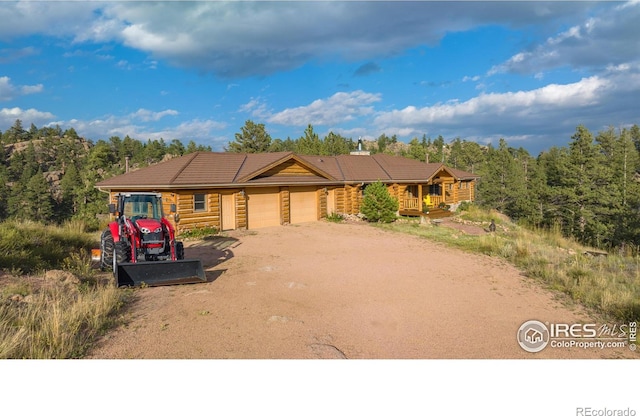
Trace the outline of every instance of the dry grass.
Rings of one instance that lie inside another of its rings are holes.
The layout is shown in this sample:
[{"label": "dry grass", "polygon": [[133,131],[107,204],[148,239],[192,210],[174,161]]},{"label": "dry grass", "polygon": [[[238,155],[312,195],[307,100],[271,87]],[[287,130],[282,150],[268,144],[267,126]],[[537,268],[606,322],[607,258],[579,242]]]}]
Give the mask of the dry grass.
[{"label": "dry grass", "polygon": [[[0,274],[0,359],[15,358],[26,358],[45,359],[82,357],[98,336],[117,322],[117,311],[129,300],[132,291],[116,289],[111,281],[100,281],[94,270],[87,250],[92,244],[92,236],[85,233],[81,224],[71,224],[60,227],[43,226],[36,223],[20,223],[12,222],[0,224],[0,244],[10,253],[10,260],[5,259],[4,270]],[[30,272],[25,275],[22,266]],[[65,269],[46,273],[54,269]]]},{"label": "dry grass", "polygon": [[0,304],[0,359],[13,358],[35,358],[46,359],[82,357],[97,336],[114,323],[114,313],[124,304],[125,291],[119,290],[112,285],[94,287],[80,291],[72,289],[65,285],[54,285],[30,294],[27,299],[6,301]]}]

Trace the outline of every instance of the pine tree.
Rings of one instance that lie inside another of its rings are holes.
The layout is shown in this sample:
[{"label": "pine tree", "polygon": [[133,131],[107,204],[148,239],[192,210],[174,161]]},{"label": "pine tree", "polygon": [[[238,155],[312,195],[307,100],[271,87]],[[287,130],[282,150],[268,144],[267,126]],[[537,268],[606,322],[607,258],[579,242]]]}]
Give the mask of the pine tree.
[{"label": "pine tree", "polygon": [[537,163],[524,148],[520,148],[512,152],[515,164],[514,169],[517,183],[513,183],[509,186],[514,186],[514,190],[510,194],[510,202],[504,211],[510,216],[515,219],[520,220],[532,225],[538,225],[542,220],[541,196],[544,185],[544,176],[540,169],[538,169]]},{"label": "pine tree", "polygon": [[423,162],[426,158],[426,149],[423,145],[417,138],[413,138],[409,143],[409,147],[405,156],[408,158],[415,159]]},{"label": "pine tree", "polygon": [[24,194],[24,198],[26,203],[25,210],[23,213],[24,218],[44,222],[50,222],[53,218],[53,203],[50,190],[50,187],[41,170],[38,171],[27,183]]},{"label": "pine tree", "polygon": [[466,141],[466,140],[462,142],[460,160],[460,165],[459,169],[467,171],[473,173],[477,172],[485,161],[485,154],[482,148],[478,143],[471,141]]},{"label": "pine tree", "polygon": [[592,134],[583,126],[578,126],[569,145],[569,168],[564,178],[564,189],[568,198],[567,203],[564,208],[571,214],[575,226],[573,235],[583,242],[598,246],[602,240],[602,234],[606,232],[606,225],[598,220],[598,207],[609,202],[605,187],[608,182],[607,173],[602,168],[604,159],[594,144]]},{"label": "pine tree", "polygon": [[9,129],[5,131],[2,137],[2,144],[10,144],[27,140],[28,132],[24,130],[21,119],[17,119],[14,123]]},{"label": "pine tree", "polygon": [[59,209],[63,214],[60,216],[67,217],[76,214],[79,209],[80,202],[79,198],[81,194],[82,185],[82,181],[78,172],[78,171],[73,163],[68,165],[68,166],[60,182],[60,185],[62,193],[62,200]]},{"label": "pine tree", "polygon": [[396,217],[396,213],[399,208],[398,200],[390,195],[385,185],[378,181],[377,182],[367,185],[364,192],[361,208],[361,212],[369,222],[379,222],[388,223],[394,221]]},{"label": "pine tree", "polygon": [[7,168],[2,164],[0,164],[0,221],[4,220],[8,214],[8,200],[10,193],[10,189],[7,184],[9,181],[9,174]]},{"label": "pine tree", "polygon": [[170,154],[174,156],[181,156],[185,154],[186,150],[185,146],[184,146],[180,140],[174,139],[173,139],[167,148],[167,153]]},{"label": "pine tree", "polygon": [[163,158],[166,153],[166,144],[162,138],[158,140],[148,140],[146,145],[144,146],[145,158],[145,162],[150,165],[160,162]]},{"label": "pine tree", "polygon": [[261,153],[266,152],[269,150],[271,143],[271,137],[266,131],[264,124],[255,124],[252,120],[247,120],[241,129],[241,133],[235,133],[235,142],[230,142],[228,146],[225,150],[229,152],[242,153]]},{"label": "pine tree", "polygon": [[269,148],[269,152],[281,152],[288,151],[295,152],[297,143],[289,137],[285,140],[277,139],[273,140]]},{"label": "pine tree", "polygon": [[378,137],[377,142],[377,148],[376,153],[384,153],[386,150],[387,145],[391,142],[391,139],[385,134],[383,134]]},{"label": "pine tree", "polygon": [[332,155],[349,154],[352,148],[352,143],[348,140],[340,135],[330,132],[325,138],[323,147],[326,155]]},{"label": "pine tree", "polygon": [[314,130],[312,125],[308,125],[308,126],[305,130],[304,135],[298,139],[296,146],[296,152],[300,154],[311,155],[322,155],[326,154],[324,147],[324,143],[320,140],[318,134]]},{"label": "pine tree", "polygon": [[606,243],[612,246],[624,243],[634,243],[638,222],[636,208],[640,197],[638,183],[635,179],[636,170],[640,162],[638,154],[635,150],[630,131],[625,129],[618,135],[611,126],[608,130],[599,133],[596,138],[599,150],[603,157],[601,165],[602,173],[601,186],[598,187],[601,194],[596,210],[599,222],[603,223],[607,231],[606,235],[602,236]]},{"label": "pine tree", "polygon": [[432,143],[430,147],[427,152],[429,156],[429,162],[436,163],[445,163],[445,142],[443,137],[440,134]]},{"label": "pine tree", "polygon": [[481,173],[481,180],[478,187],[478,202],[485,207],[492,208],[516,218],[526,215],[518,210],[523,198],[527,198],[527,193],[523,165],[518,164],[506,142],[504,139],[500,139],[498,148],[496,150],[490,145],[487,154],[487,161]]}]

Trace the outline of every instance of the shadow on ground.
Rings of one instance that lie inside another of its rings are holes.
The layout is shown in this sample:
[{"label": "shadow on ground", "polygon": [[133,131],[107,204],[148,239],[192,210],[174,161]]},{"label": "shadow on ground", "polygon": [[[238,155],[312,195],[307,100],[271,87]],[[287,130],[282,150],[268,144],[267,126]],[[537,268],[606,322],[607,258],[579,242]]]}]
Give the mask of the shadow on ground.
[{"label": "shadow on ground", "polygon": [[236,238],[225,236],[211,236],[203,239],[185,242],[185,258],[192,259],[198,259],[201,261],[206,273],[208,282],[213,282],[227,270],[212,270],[218,265],[229,260],[234,257],[233,249],[242,243]]}]

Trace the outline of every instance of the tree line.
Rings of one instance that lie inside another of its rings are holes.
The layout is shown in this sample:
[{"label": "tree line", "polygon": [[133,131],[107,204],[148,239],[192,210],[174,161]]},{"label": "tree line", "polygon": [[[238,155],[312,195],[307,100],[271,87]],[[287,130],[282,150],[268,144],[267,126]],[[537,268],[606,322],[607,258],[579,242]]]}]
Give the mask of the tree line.
[{"label": "tree line", "polygon": [[[603,248],[630,245],[637,246],[640,233],[640,128],[636,124],[630,128],[619,129],[609,128],[594,134],[583,126],[578,126],[567,146],[555,146],[533,157],[526,149],[510,147],[504,139],[496,145],[483,145],[458,138],[447,141],[442,137],[415,137],[405,144],[395,136],[380,135],[377,139],[364,141],[365,150],[375,153],[386,153],[424,161],[444,163],[448,166],[481,175],[477,189],[477,203],[483,207],[496,209],[515,220],[534,227],[559,229],[565,235],[594,246]],[[73,129],[62,130],[58,127],[38,128],[32,124],[27,131],[17,119],[13,126],[0,134],[0,143],[5,152],[0,152],[0,219],[17,218],[58,224],[71,219],[81,219],[92,226],[98,227],[97,215],[106,213],[105,195],[94,188],[96,182],[124,172],[127,157],[131,168],[138,168],[197,151],[211,151],[210,147],[190,141],[185,145],[177,138],[166,143],[163,139],[142,141],[127,136],[123,139],[117,136],[95,142],[79,137]],[[311,155],[334,155],[347,154],[357,148],[359,141],[331,132],[321,138],[309,124],[301,136],[295,139],[272,139],[264,125],[248,120],[223,151],[250,153],[289,151]]]}]

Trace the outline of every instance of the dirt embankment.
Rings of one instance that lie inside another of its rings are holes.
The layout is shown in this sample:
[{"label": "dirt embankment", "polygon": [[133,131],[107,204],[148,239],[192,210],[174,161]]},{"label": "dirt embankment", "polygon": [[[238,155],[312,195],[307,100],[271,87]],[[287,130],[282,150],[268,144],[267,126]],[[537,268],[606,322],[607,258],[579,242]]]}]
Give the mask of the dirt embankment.
[{"label": "dirt embankment", "polygon": [[129,309],[130,321],[101,340],[89,358],[510,358],[591,358],[638,357],[626,348],[611,349],[547,348],[538,353],[527,353],[516,343],[516,332],[523,322],[534,319],[544,322],[576,323],[593,321],[580,308],[567,306],[509,264],[494,258],[466,253],[415,237],[388,232],[363,224],[337,224],[319,222],[301,225],[232,232],[227,237],[187,243],[187,258],[202,258],[210,283],[148,288],[139,291],[139,300]]}]

